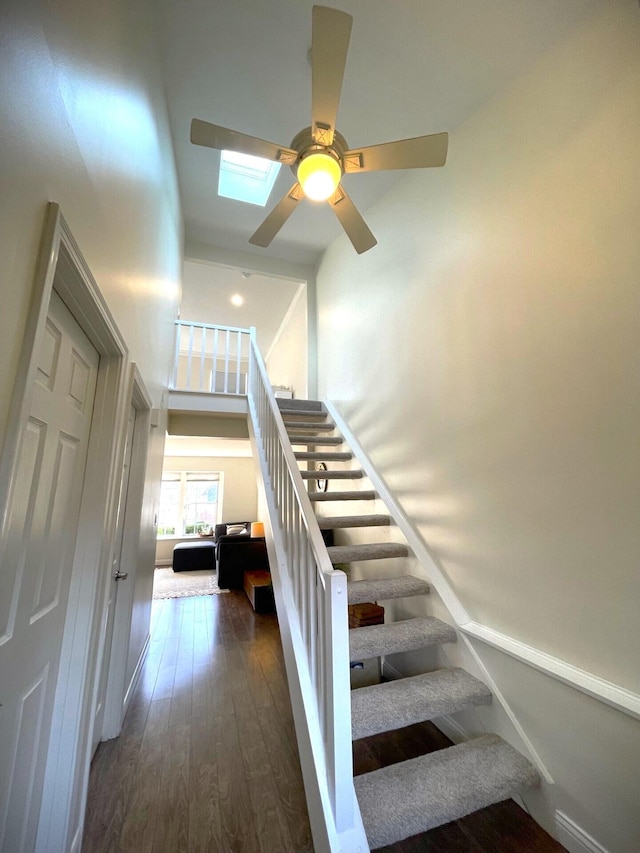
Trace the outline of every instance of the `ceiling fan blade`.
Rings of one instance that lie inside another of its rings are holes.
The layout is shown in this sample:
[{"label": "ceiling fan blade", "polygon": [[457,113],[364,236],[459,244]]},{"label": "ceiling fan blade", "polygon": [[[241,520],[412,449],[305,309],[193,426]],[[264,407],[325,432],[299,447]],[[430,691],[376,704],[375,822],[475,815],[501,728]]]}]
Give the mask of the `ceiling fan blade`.
[{"label": "ceiling fan blade", "polygon": [[301,186],[297,181],[272,210],[249,240],[250,243],[264,248],[268,247],[273,239],[293,212],[298,203],[304,196]]},{"label": "ceiling fan blade", "polygon": [[448,145],[448,133],[440,133],[431,135],[396,141],[348,151],[343,156],[344,170],[346,173],[444,166],[446,160]]},{"label": "ceiling fan blade", "polygon": [[315,142],[324,145],[332,145],[334,132],[353,20],[349,14],[323,6],[314,6],[312,21],[312,46],[311,50],[312,70],[312,132]]},{"label": "ceiling fan blade", "polygon": [[246,134],[235,131],[198,119],[192,119],[190,139],[193,144],[209,147],[213,149],[235,151],[291,165],[297,160],[297,151]]},{"label": "ceiling fan blade", "polygon": [[376,245],[377,241],[370,230],[359,212],[340,184],[337,191],[328,201],[358,254],[362,254]]}]

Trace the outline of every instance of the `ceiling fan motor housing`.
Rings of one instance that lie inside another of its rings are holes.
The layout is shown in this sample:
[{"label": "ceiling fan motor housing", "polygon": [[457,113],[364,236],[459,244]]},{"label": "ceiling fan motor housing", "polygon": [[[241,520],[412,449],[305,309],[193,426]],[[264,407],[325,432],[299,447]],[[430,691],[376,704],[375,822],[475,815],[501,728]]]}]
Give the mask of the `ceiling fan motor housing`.
[{"label": "ceiling fan motor housing", "polygon": [[329,147],[318,143],[314,140],[311,127],[308,127],[298,133],[292,141],[290,147],[298,152],[298,157],[295,162],[290,167],[295,176],[297,169],[301,161],[311,154],[316,153],[324,153],[330,156],[338,162],[342,173],[344,172],[343,159],[343,155],[348,149],[347,143],[343,136],[337,131],[334,132],[333,142]]}]

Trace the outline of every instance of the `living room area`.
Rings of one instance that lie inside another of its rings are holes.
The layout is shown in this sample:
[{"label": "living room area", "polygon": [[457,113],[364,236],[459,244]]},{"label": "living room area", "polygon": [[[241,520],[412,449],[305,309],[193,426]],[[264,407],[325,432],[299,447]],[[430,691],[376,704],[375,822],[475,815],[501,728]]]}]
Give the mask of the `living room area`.
[{"label": "living room area", "polygon": [[263,527],[259,519],[256,471],[245,419],[213,416],[186,419],[178,417],[177,422],[183,430],[189,428],[201,433],[207,429],[219,435],[167,435],[163,470],[154,579],[154,599],[216,594],[229,589],[243,589],[246,577],[248,594],[256,609],[273,610],[268,560]]}]

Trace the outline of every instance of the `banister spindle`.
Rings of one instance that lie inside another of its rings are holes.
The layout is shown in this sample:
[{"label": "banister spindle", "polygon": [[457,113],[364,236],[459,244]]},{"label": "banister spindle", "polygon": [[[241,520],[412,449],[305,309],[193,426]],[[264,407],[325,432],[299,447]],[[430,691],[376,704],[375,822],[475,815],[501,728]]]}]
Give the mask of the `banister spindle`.
[{"label": "banister spindle", "polygon": [[192,323],[189,327],[189,338],[188,351],[187,370],[186,385],[188,390],[191,390],[192,361],[193,347],[194,331],[194,327]]},{"label": "banister spindle", "polygon": [[235,393],[239,395],[240,393],[240,378],[241,356],[241,348],[242,342],[241,333],[238,329],[237,335],[236,350],[236,386]]},{"label": "banister spindle", "polygon": [[230,331],[227,327],[226,331],[225,342],[225,350],[224,373],[224,394],[228,393],[229,364],[230,338]]},{"label": "banister spindle", "polygon": [[211,391],[212,392],[216,392],[217,388],[217,374],[218,354],[219,334],[219,330],[216,326],[214,333],[213,350],[212,361]]},{"label": "banister spindle", "polygon": [[205,364],[206,342],[206,338],[207,330],[205,325],[200,326],[201,332],[201,341],[200,364],[199,391],[204,391]]}]

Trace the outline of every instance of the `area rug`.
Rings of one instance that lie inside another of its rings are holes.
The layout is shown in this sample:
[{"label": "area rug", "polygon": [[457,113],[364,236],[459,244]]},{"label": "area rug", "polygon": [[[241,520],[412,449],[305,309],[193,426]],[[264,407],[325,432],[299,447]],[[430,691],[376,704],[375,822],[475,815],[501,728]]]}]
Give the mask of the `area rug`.
[{"label": "area rug", "polygon": [[174,573],[173,568],[156,568],[154,574],[153,599],[160,599],[177,598],[219,594],[228,592],[228,590],[218,588],[216,571],[198,570]]}]

